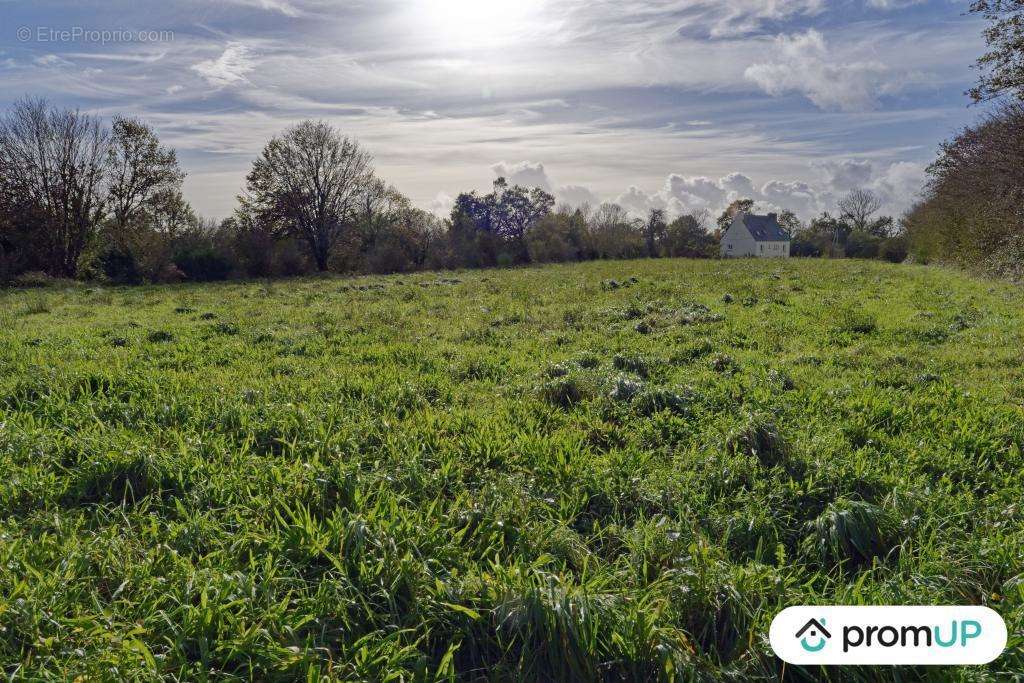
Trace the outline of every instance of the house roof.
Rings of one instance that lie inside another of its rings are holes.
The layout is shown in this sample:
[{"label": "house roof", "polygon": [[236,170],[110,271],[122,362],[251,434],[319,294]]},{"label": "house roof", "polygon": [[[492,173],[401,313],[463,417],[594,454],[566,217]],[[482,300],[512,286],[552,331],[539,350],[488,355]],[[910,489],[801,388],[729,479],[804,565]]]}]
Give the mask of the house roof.
[{"label": "house roof", "polygon": [[771,214],[764,216],[752,214],[742,214],[743,222],[755,241],[764,242],[791,241],[791,236],[781,226],[778,222],[777,215]]}]

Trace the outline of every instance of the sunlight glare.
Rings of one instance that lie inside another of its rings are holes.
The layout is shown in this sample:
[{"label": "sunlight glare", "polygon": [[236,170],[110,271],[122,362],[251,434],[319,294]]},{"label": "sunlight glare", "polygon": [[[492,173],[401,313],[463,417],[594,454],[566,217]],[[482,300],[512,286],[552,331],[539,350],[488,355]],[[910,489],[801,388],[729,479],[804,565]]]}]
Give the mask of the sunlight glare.
[{"label": "sunlight glare", "polygon": [[539,17],[542,0],[424,0],[424,24],[435,37],[454,49],[486,49],[506,46],[522,41],[529,36],[533,24]]}]

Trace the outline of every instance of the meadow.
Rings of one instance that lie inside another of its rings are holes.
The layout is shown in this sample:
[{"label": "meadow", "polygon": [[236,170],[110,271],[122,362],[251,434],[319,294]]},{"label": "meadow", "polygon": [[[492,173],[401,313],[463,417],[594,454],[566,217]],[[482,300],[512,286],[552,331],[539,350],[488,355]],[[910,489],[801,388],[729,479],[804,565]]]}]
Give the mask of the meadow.
[{"label": "meadow", "polygon": [[[11,680],[232,680],[1001,680],[1024,671],[1024,289],[935,268],[851,261],[692,261],[655,260],[488,271],[135,288],[80,286],[0,292],[0,667]],[[766,638],[772,617],[789,604],[986,604],[1005,616],[1011,635],[1009,650],[988,668],[794,670],[773,657]]]}]

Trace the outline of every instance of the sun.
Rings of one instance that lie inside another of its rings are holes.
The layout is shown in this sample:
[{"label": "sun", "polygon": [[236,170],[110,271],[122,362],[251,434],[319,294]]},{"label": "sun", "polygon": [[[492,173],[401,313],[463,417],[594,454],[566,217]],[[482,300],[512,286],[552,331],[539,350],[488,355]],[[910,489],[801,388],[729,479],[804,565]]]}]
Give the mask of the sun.
[{"label": "sun", "polygon": [[538,20],[543,0],[423,0],[420,13],[423,28],[444,46],[456,49],[485,49],[505,47],[528,39]]}]

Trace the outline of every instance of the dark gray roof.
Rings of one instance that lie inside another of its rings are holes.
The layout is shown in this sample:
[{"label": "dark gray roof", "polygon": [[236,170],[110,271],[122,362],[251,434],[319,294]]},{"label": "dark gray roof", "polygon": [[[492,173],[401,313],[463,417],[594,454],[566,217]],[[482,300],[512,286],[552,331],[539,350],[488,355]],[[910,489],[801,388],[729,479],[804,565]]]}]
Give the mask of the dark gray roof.
[{"label": "dark gray roof", "polygon": [[751,214],[744,214],[744,223],[754,239],[759,242],[790,241],[791,237],[781,226],[778,222],[776,214],[770,214],[766,216],[762,216]]}]

